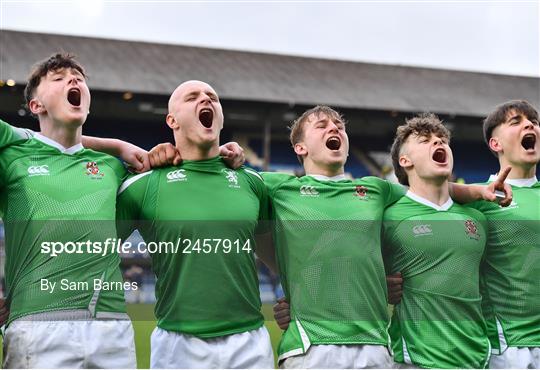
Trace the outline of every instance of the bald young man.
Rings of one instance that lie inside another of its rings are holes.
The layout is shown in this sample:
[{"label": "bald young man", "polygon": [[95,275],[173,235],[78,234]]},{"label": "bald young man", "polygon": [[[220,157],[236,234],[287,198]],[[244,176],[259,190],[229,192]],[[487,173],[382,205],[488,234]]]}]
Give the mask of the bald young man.
[{"label": "bald young man", "polygon": [[176,148],[181,148],[183,164],[154,170],[128,179],[119,191],[118,218],[120,236],[126,237],[137,227],[146,242],[167,242],[175,245],[177,249],[161,250],[151,253],[153,268],[157,278],[155,314],[158,322],[151,339],[151,368],[269,368],[275,366],[268,332],[264,327],[254,255],[254,235],[264,233],[264,229],[258,226],[258,221],[267,218],[267,191],[258,172],[243,167],[237,170],[230,170],[219,156],[219,136],[224,121],[222,108],[217,94],[211,86],[201,81],[187,81],[178,86],[170,98],[166,123],[173,131]]}]

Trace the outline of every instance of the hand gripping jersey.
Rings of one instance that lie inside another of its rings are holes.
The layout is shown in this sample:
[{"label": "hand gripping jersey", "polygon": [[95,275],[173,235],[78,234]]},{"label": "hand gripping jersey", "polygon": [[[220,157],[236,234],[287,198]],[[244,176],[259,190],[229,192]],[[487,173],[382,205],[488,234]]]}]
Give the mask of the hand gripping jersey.
[{"label": "hand gripping jersey", "polygon": [[479,269],[486,242],[486,218],[478,211],[455,204],[450,200],[440,207],[409,192],[407,195],[386,210],[384,217],[384,238],[385,258],[389,273],[401,272],[404,279],[402,301],[394,307],[390,330],[395,361],[427,368],[484,368],[489,358],[490,349],[486,326],[481,311],[481,298],[479,290]]},{"label": "hand gripping jersey", "polygon": [[381,223],[384,208],[398,199],[404,194],[403,188],[374,177],[368,177],[357,180],[323,181],[310,176],[298,177],[276,173],[264,173],[263,177],[268,188],[272,204],[272,217],[275,223],[274,236],[283,288],[290,303],[291,323],[284,333],[278,349],[280,360],[292,356],[305,353],[312,344],[389,344],[387,331],[388,321],[386,286],[380,239]]},{"label": "hand gripping jersey", "polygon": [[[485,261],[481,270],[484,315],[487,321],[490,337],[495,354],[500,354],[508,347],[540,347],[540,285],[539,281],[540,271],[540,184],[536,178],[521,180],[505,180],[512,185],[513,195],[512,205],[504,208],[492,203],[482,202],[474,203],[474,207],[482,211],[487,218],[489,227],[489,234]],[[491,176],[490,181],[494,181],[495,177]]]},{"label": "hand gripping jersey", "polygon": [[[120,260],[116,252],[98,253],[89,243],[101,243],[102,248],[107,238],[116,238],[115,219],[116,192],[122,181],[125,171],[121,163],[116,159],[107,155],[84,149],[80,144],[68,149],[37,133],[33,139],[15,143],[0,150],[0,208],[5,226],[6,248],[6,260],[5,273],[8,301],[10,309],[9,322],[25,315],[67,310],[88,310],[92,317],[105,318],[126,318],[121,272],[119,266]],[[0,137],[7,138],[5,127],[3,122],[0,126]],[[57,243],[56,254],[51,247],[52,242]],[[44,285],[44,280],[53,285]]]},{"label": "hand gripping jersey", "polygon": [[163,168],[130,178],[124,183],[119,194],[118,215],[119,229],[124,237],[129,235],[134,228],[138,229],[147,244],[163,242],[161,250],[150,250],[153,268],[157,278],[155,291],[157,300],[155,311],[159,328],[207,338],[223,336],[257,329],[263,325],[256,267],[253,252],[255,248],[254,237],[260,219],[267,219],[267,193],[259,174],[245,167],[235,171],[227,168],[220,158],[216,157],[208,160],[194,161],[184,161],[180,166]]}]

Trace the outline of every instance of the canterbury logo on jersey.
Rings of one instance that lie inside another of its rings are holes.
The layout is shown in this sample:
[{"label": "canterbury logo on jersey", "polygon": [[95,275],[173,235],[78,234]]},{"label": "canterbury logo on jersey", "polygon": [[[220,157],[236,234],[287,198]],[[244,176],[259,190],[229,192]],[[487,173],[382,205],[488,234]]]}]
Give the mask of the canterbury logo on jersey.
[{"label": "canterbury logo on jersey", "polygon": [[176,170],[168,172],[166,176],[167,178],[167,182],[183,181],[187,181],[187,176],[184,172],[186,171],[183,169],[178,169],[180,170]]},{"label": "canterbury logo on jersey", "polygon": [[48,165],[41,165],[39,166],[32,166],[28,167],[27,172],[28,172],[30,177],[35,176],[45,176],[50,174],[49,170]]},{"label": "canterbury logo on jersey", "polygon": [[300,187],[300,192],[301,196],[319,196],[319,193],[314,186],[313,186],[304,185]]},{"label": "canterbury logo on jersey", "polygon": [[415,235],[415,237],[418,236],[432,235],[432,232],[431,225],[426,224],[424,225],[417,225],[412,228],[412,230]]}]

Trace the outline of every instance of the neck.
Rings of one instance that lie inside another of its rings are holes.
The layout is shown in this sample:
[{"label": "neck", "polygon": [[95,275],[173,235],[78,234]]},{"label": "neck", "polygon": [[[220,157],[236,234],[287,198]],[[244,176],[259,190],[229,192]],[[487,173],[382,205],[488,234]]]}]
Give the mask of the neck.
[{"label": "neck", "polygon": [[207,146],[196,145],[186,140],[176,140],[176,147],[180,152],[183,160],[204,160],[208,159],[213,158],[219,155],[219,147],[217,142],[211,145]]},{"label": "neck", "polygon": [[41,134],[49,139],[53,140],[61,145],[65,148],[69,148],[73,146],[81,143],[82,139],[82,125],[77,125],[69,126],[65,124],[51,124],[43,123],[40,119],[40,124]]},{"label": "neck", "polygon": [[311,162],[304,160],[304,169],[306,174],[319,175],[328,177],[332,177],[344,174],[344,166],[338,166],[334,167],[328,166],[318,166]]},{"label": "neck", "polygon": [[417,195],[426,199],[440,206],[446,203],[450,197],[449,192],[448,179],[436,181],[427,181],[424,179],[413,178],[409,177],[410,187],[410,191]]},{"label": "neck", "polygon": [[504,158],[500,158],[499,163],[500,161],[500,166],[501,170],[509,166],[513,167],[507,177],[509,179],[526,179],[534,177],[536,174],[536,169],[537,163],[511,163]]}]

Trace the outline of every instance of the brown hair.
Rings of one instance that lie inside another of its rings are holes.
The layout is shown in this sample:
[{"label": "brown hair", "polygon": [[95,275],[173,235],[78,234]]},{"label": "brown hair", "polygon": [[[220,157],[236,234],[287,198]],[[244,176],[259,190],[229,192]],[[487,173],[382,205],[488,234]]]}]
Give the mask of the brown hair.
[{"label": "brown hair", "polygon": [[[322,105],[318,105],[308,110],[295,120],[293,122],[289,128],[290,130],[290,141],[294,149],[295,145],[303,140],[304,132],[304,127],[309,118],[312,114],[319,118],[320,114],[324,114],[333,120],[337,120],[342,121],[345,125],[346,123],[341,114],[328,106]],[[303,159],[301,156],[297,156],[300,163],[303,164]]]},{"label": "brown hair", "polygon": [[24,90],[25,103],[27,108],[29,103],[33,97],[34,93],[41,81],[42,77],[46,76],[49,71],[57,71],[64,68],[73,69],[81,73],[85,78],[87,77],[81,64],[75,60],[75,56],[69,53],[56,53],[34,65],[32,71],[27,80],[27,84]]},{"label": "brown hair", "polygon": [[434,114],[430,113],[423,113],[407,120],[405,124],[398,127],[391,150],[391,157],[395,173],[400,183],[404,185],[409,185],[407,173],[399,163],[400,152],[403,145],[411,135],[430,137],[433,135],[450,140],[450,131],[443,125],[441,120]]},{"label": "brown hair", "polygon": [[[514,111],[523,114],[530,120],[538,120],[538,113],[534,107],[531,104],[524,100],[512,100],[499,105],[483,120],[483,132],[485,141],[489,148],[489,141],[495,128],[507,121],[508,112]],[[498,156],[497,153],[492,151],[495,156]]]}]

